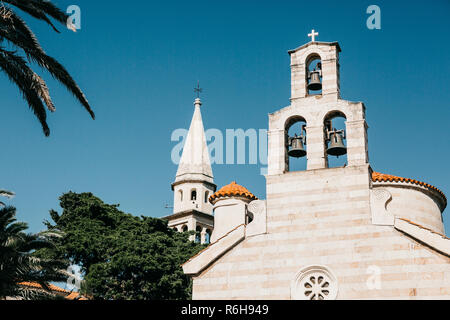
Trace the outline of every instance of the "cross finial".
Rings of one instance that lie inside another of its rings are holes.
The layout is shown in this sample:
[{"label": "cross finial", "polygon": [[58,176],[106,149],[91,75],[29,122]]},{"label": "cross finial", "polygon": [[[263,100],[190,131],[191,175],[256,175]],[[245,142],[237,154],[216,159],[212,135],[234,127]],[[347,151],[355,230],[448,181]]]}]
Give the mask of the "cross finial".
[{"label": "cross finial", "polygon": [[199,96],[203,89],[201,88],[200,88],[199,84],[199,80],[196,88],[194,88],[194,92],[197,94],[197,98],[199,98]]},{"label": "cross finial", "polygon": [[310,34],[307,34],[309,35],[307,36],[312,38],[312,42],[315,42],[315,36],[318,36],[319,34],[320,33],[316,32],[315,31],[313,28]]}]

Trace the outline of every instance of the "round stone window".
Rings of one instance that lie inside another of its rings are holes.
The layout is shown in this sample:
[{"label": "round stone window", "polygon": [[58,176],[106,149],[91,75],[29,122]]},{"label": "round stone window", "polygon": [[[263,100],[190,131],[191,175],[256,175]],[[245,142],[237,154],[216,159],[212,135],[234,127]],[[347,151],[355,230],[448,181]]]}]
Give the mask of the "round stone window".
[{"label": "round stone window", "polygon": [[336,299],[338,290],[337,281],[335,277],[328,268],[321,266],[310,266],[300,270],[292,284],[291,291],[291,298],[295,300],[332,300]]}]

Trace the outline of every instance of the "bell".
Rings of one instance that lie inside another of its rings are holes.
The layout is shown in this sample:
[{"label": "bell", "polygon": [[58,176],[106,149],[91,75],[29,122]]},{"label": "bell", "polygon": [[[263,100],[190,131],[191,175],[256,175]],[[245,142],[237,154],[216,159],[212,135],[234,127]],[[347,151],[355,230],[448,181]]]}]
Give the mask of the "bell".
[{"label": "bell", "polygon": [[310,74],[310,81],[308,85],[308,89],[313,91],[317,91],[322,89],[322,84],[320,80],[320,72],[318,71],[312,71]]},{"label": "bell", "polygon": [[332,156],[336,156],[338,157],[346,154],[347,153],[347,149],[343,142],[343,131],[339,132],[340,131],[333,131],[329,133],[329,138],[330,142],[329,146],[327,150],[327,154]]},{"label": "bell", "polygon": [[288,152],[289,157],[300,158],[305,157],[307,153],[304,147],[304,137],[302,136],[298,137],[297,136],[290,138],[290,144],[291,148]]}]

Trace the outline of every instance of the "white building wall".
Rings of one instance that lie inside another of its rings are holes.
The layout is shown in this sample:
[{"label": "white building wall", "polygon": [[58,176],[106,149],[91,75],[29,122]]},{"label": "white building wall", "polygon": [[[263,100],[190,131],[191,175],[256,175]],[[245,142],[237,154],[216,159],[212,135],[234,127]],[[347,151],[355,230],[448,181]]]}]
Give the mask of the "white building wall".
[{"label": "white building wall", "polygon": [[[417,299],[440,298],[450,299],[450,258],[440,254],[402,234],[390,226],[376,226],[371,223],[370,200],[369,194],[370,182],[368,166],[299,172],[267,177],[267,234],[247,238],[194,279],[193,299],[291,299],[290,287],[298,271],[309,265],[325,265],[337,276],[338,288],[337,299]],[[380,270],[380,288],[371,289],[367,284],[371,278],[373,270]]]},{"label": "white building wall", "polygon": [[393,215],[394,217],[406,219],[430,229],[441,234],[445,234],[444,226],[441,211],[439,206],[435,199],[431,195],[430,197],[431,192],[427,191],[426,188],[399,183],[392,183],[391,185],[387,184],[379,184],[375,185],[374,189],[378,189],[382,188],[388,191],[391,195],[391,200],[387,202],[386,206],[387,212]]}]

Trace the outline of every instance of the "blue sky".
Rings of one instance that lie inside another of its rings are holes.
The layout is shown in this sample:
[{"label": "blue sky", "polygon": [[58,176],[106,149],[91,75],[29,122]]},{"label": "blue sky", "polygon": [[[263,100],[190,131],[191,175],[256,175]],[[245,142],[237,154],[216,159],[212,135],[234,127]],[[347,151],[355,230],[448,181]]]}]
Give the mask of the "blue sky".
[{"label": "blue sky", "polygon": [[[344,99],[364,102],[368,110],[370,163],[376,171],[417,179],[435,185],[450,196],[450,176],[447,164],[450,155],[449,108],[450,95],[449,84],[450,61],[449,57],[450,5],[448,1],[266,1],[137,1],[132,5],[117,1],[59,0],[54,2],[63,8],[76,3],[81,9],[82,29],[75,33],[67,31],[57,34],[43,23],[26,18],[48,53],[64,64],[85,92],[98,118],[94,122],[64,88],[45,74],[58,111],[48,116],[52,132],[50,138],[45,138],[38,123],[12,84],[0,73],[2,157],[0,175],[0,187],[15,191],[17,196],[7,203],[18,207],[18,219],[29,222],[31,231],[41,231],[49,209],[59,209],[58,197],[67,191],[92,192],[108,203],[120,203],[122,210],[138,215],[163,216],[171,212],[163,206],[172,203],[171,185],[177,168],[171,161],[171,149],[176,145],[170,140],[173,129],[188,127],[193,111],[194,87],[199,79],[203,90],[203,119],[206,128],[231,129],[267,128],[268,114],[288,105],[290,96],[290,76],[288,51],[309,41],[307,35],[313,28],[319,32],[319,41],[339,41],[341,48],[341,92]],[[236,180],[261,198],[265,198],[265,180],[258,165],[214,165],[215,182],[220,186]],[[374,3],[381,8],[381,30],[368,30],[366,8]],[[450,218],[444,214],[446,229],[450,228]]]}]

